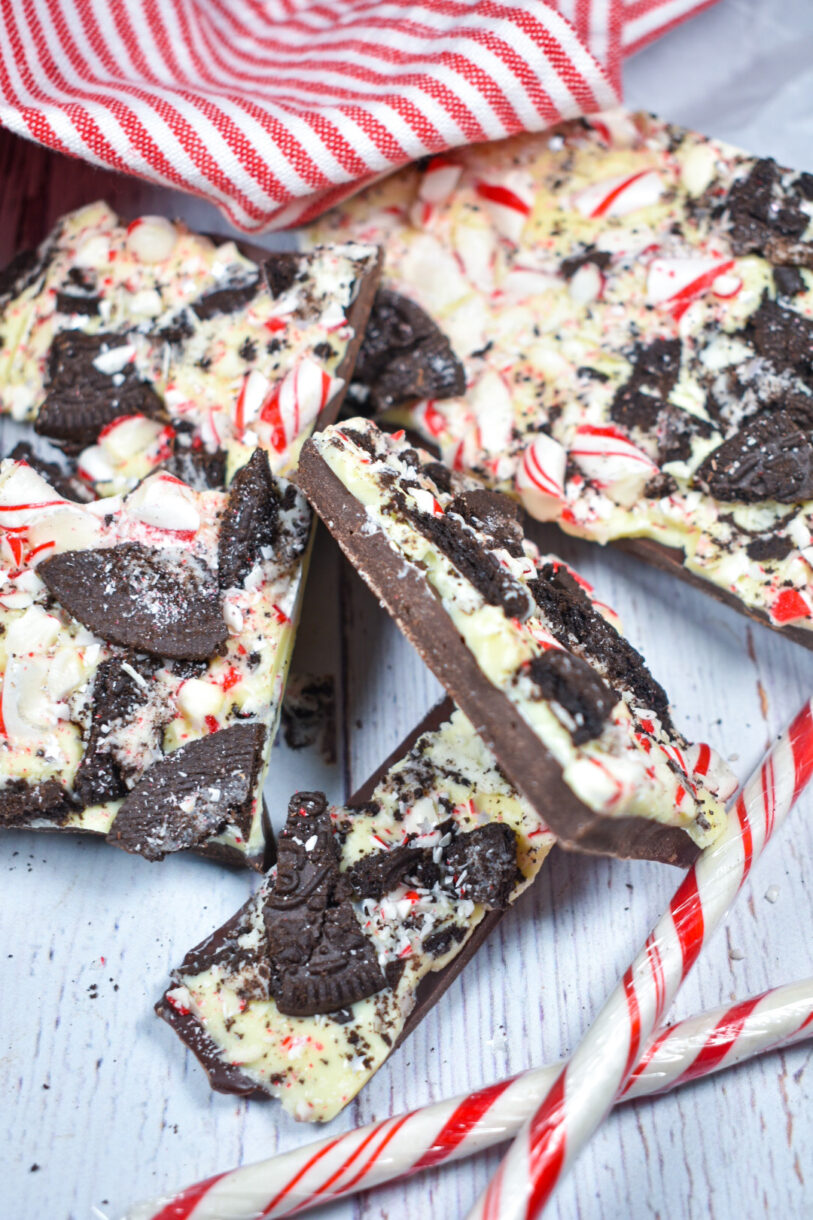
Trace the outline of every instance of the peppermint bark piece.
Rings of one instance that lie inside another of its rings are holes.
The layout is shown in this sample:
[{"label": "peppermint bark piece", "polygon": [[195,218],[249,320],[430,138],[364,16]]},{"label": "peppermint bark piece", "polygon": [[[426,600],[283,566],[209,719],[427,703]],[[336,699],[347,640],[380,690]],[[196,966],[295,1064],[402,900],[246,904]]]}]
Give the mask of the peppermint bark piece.
[{"label": "peppermint bark piece", "polygon": [[728,768],[704,746],[689,745],[672,723],[666,694],[583,582],[554,556],[543,556],[523,535],[514,503],[411,448],[401,435],[389,436],[368,420],[355,419],[312,437],[304,446],[296,480],[351,561],[483,737],[510,778],[566,847],[618,856],[651,858],[685,866],[721,831],[725,817],[721,801],[735,786]]},{"label": "peppermint bark piece", "polygon": [[387,243],[386,317],[394,299],[430,317],[463,367],[465,392],[436,377],[424,392],[417,377],[397,378],[405,338],[393,327],[389,355],[375,348],[375,378],[367,377],[359,393],[440,447],[445,460],[520,498],[530,514],[600,543],[616,542],[813,648],[813,551],[813,178],[650,116],[619,111],[561,125],[550,132],[472,147],[403,171],[346,202],[309,232],[308,241],[358,236]]},{"label": "peppermint bark piece", "polygon": [[141,217],[127,226],[101,201],[64,217],[31,259],[7,270],[0,299],[0,408],[20,420],[33,420],[36,430],[73,454],[84,477],[104,495],[126,491],[160,464],[198,489],[224,486],[258,445],[268,451],[274,470],[282,473],[295,463],[300,441],[321,421],[335,418],[351,372],[378,276],[378,251],[367,244],[347,243],[308,253],[270,252],[200,235],[162,217]]},{"label": "peppermint bark piece", "polygon": [[186,956],[156,1009],[196,1054],[216,1091],[276,1096],[297,1120],[327,1122],[343,1109],[421,1019],[475,952],[507,907],[533,881],[553,843],[552,835],[506,778],[467,719],[448,702],[436,708],[344,807],[327,808],[321,793],[299,793],[292,799],[286,826],[279,839],[279,859],[259,890],[236,915]]},{"label": "peppermint bark piece", "polygon": [[0,468],[0,591],[2,714],[0,746],[0,827],[89,832],[151,860],[189,848],[229,863],[264,868],[272,840],[260,797],[278,717],[299,608],[311,528],[311,512],[293,485],[271,474],[266,455],[259,449],[226,491],[195,491],[164,471],[151,475],[128,495],[82,504],[65,499],[25,462],[4,462]]}]

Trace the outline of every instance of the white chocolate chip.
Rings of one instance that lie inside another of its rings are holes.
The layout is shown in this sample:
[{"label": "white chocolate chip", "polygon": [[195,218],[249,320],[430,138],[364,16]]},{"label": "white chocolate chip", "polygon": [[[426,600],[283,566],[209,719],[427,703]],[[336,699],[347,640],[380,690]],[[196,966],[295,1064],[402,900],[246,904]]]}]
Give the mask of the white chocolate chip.
[{"label": "white chocolate chip", "polygon": [[221,711],[224,699],[222,690],[213,683],[199,679],[191,678],[184,682],[179,693],[177,702],[180,711],[190,724],[199,729],[204,725],[207,716],[216,716]]}]

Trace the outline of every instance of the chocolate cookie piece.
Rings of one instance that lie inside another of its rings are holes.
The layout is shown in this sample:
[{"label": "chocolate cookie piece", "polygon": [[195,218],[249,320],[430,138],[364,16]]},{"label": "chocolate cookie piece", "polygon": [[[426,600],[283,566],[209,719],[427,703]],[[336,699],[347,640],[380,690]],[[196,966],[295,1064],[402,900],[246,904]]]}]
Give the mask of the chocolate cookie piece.
[{"label": "chocolate cookie piece", "polygon": [[711,429],[707,422],[683,410],[667,400],[680,375],[681,343],[679,339],[658,339],[647,345],[636,344],[630,357],[633,366],[630,378],[615,393],[610,408],[611,419],[631,432],[637,429],[643,437],[657,440],[657,450],[653,454],[659,464],[677,460],[686,460],[691,456],[693,435],[710,435]]},{"label": "chocolate cookie piece", "polygon": [[277,876],[265,900],[264,917],[270,963],[270,991],[281,1013],[294,1016],[307,1016],[339,1010],[386,987],[373,947],[362,932],[349,899],[351,888],[339,872],[337,849],[323,793],[297,793],[290,801],[286,825],[278,840]]},{"label": "chocolate cookie piece", "polygon": [[405,845],[364,856],[349,868],[344,875],[350,883],[353,889],[360,897],[378,900],[395,888],[415,866],[420,852]]},{"label": "chocolate cookie piece", "polygon": [[788,297],[792,297],[806,291],[806,283],[800,270],[792,266],[773,267],[773,279],[777,294]]},{"label": "chocolate cookie piece", "polygon": [[19,295],[32,285],[44,273],[52,257],[50,253],[52,242],[47,242],[38,250],[22,250],[0,271],[0,305],[4,305],[8,300]]},{"label": "chocolate cookie piece", "polygon": [[48,355],[47,392],[35,422],[35,430],[40,434],[72,447],[83,447],[95,443],[102,429],[118,417],[139,414],[154,418],[164,418],[164,405],[151,385],[138,377],[131,362],[126,363],[119,372],[107,374],[93,363],[109,351],[128,345],[127,335],[108,333],[87,335],[77,330],[60,331],[55,337]]},{"label": "chocolate cookie piece", "polygon": [[226,451],[220,448],[211,453],[203,447],[183,446],[176,445],[173,454],[164,464],[164,469],[197,491],[222,489],[225,485],[227,456]]},{"label": "chocolate cookie piece", "polygon": [[56,781],[52,779],[31,785],[22,779],[10,780],[0,787],[0,825],[8,827],[38,819],[44,819],[58,825],[64,823],[71,813],[76,812],[77,807],[70,794]]},{"label": "chocolate cookie piece", "polygon": [[519,873],[517,862],[517,840],[514,831],[505,824],[493,822],[456,836],[445,855],[444,871],[452,876],[454,887],[461,897],[497,910],[505,909],[516,886]]},{"label": "chocolate cookie piece", "polygon": [[[454,498],[448,511],[456,513],[490,539],[494,546],[503,548],[515,556],[521,554],[522,529],[519,519],[519,506],[505,495],[484,488],[460,492]],[[432,464],[432,470],[436,469],[437,464]]]},{"label": "chocolate cookie piece", "polygon": [[264,259],[261,265],[261,271],[272,298],[276,300],[293,286],[303,265],[303,259],[301,255],[292,251],[279,251]]},{"label": "chocolate cookie piece", "polygon": [[696,471],[695,482],[721,502],[755,503],[768,500],[789,504],[813,498],[813,444],[809,436],[800,430],[785,411],[757,416],[711,453]]},{"label": "chocolate cookie piece", "polygon": [[490,551],[484,550],[474,535],[468,531],[450,513],[435,517],[408,506],[404,497],[399,497],[397,502],[402,513],[415,525],[418,530],[444,553],[467,580],[475,586],[489,604],[501,606],[507,615],[521,619],[528,617],[531,606],[527,593]]},{"label": "chocolate cookie piece", "polygon": [[764,295],[759,306],[748,318],[744,333],[745,338],[752,343],[758,353],[769,361],[780,371],[791,370],[804,379],[808,379],[813,371],[813,321],[792,310],[780,306]]},{"label": "chocolate cookie piece", "polygon": [[272,548],[278,536],[281,498],[277,483],[271,473],[266,454],[258,449],[236,475],[229,490],[229,497],[222,521],[218,549],[218,575],[221,588],[226,589],[240,584],[261,555],[263,548]]},{"label": "chocolate cookie piece", "polygon": [[249,280],[235,280],[223,287],[205,294],[189,306],[200,321],[206,321],[222,313],[231,313],[243,308],[253,300],[262,285],[262,279],[258,276]]},{"label": "chocolate cookie piece", "polygon": [[618,702],[618,697],[584,660],[563,650],[549,649],[530,662],[529,673],[544,698],[558,703],[569,715],[575,724],[568,729],[575,744],[582,744],[600,735],[612,709]]},{"label": "chocolate cookie piece", "polygon": [[355,366],[354,381],[368,390],[370,406],[377,412],[423,398],[443,399],[462,395],[465,390],[465,376],[462,364],[455,355],[448,340],[433,320],[414,302],[388,289],[382,288],[377,292]]},{"label": "chocolate cookie piece", "polygon": [[[48,461],[38,456],[28,442],[20,441],[8,455],[11,460],[25,462],[44,478],[57,493],[66,499],[78,502],[89,502],[95,498],[89,487],[69,470],[65,470],[54,462]],[[69,464],[73,469],[73,463]]]},{"label": "chocolate cookie piece", "polygon": [[740,255],[755,252],[775,255],[791,242],[800,238],[808,226],[810,218],[799,206],[801,193],[795,198],[793,190],[783,189],[778,168],[774,159],[761,159],[754,164],[747,176],[734,184],[730,190],[727,205],[731,243],[735,254]]},{"label": "chocolate cookie piece", "polygon": [[228,637],[214,580],[191,556],[178,552],[154,552],[137,543],[125,543],[107,549],[63,552],[39,564],[38,573],[54,597],[73,616],[106,641],[171,659],[211,659]]},{"label": "chocolate cookie piece", "polygon": [[126,795],[127,790],[119,765],[107,746],[107,738],[117,722],[130,721],[137,710],[145,701],[145,689],[131,671],[140,672],[135,656],[123,657],[116,656],[102,662],[95,674],[92,696],[90,727],[84,752],[73,785],[75,794],[86,807],[116,800]]},{"label": "chocolate cookie piece", "polygon": [[757,562],[780,561],[788,556],[793,549],[793,543],[789,537],[773,534],[753,539],[746,547],[746,554]]},{"label": "chocolate cookie piece", "polygon": [[609,252],[597,250],[594,246],[589,246],[580,254],[565,259],[560,263],[559,272],[566,280],[570,280],[584,265],[591,264],[602,270],[610,264],[612,256]]},{"label": "chocolate cookie piece", "polygon": [[100,299],[95,272],[74,266],[68,271],[66,287],[55,292],[56,312],[92,317],[98,316]]},{"label": "chocolate cookie piece", "polygon": [[545,615],[550,632],[565,646],[578,647],[597,664],[609,683],[629,688],[642,708],[654,711],[667,730],[672,728],[666,693],[649,671],[643,658],[623,636],[596,611],[587,595],[564,566],[551,564],[544,565],[540,578],[531,584],[535,600]]},{"label": "chocolate cookie piece", "polygon": [[108,842],[153,861],[162,859],[167,853],[197,847],[223,830],[228,823],[235,823],[246,835],[251,823],[254,785],[262,760],[267,730],[261,723],[247,723],[232,726],[187,743],[152,765],[132,790],[118,811],[107,837]]}]

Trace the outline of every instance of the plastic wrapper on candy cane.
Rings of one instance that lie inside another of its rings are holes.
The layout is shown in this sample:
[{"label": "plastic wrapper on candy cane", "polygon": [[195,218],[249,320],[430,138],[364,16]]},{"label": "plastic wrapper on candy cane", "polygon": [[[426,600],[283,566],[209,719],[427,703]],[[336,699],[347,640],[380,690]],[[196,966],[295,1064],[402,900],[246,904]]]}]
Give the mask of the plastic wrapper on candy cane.
[{"label": "plastic wrapper on candy cane", "polygon": [[[135,1207],[125,1220],[256,1220],[299,1213],[334,1199],[473,1154],[512,1138],[536,1107],[540,1089],[548,1088],[560,1072],[561,1064],[532,1070],[477,1091],[391,1118],[207,1180],[172,1197]],[[665,1029],[647,1046],[620,1100],[625,1101],[663,1092],[736,1065],[768,1050],[783,1048],[813,1036],[813,978],[777,988],[741,1002],[681,1021]]]},{"label": "plastic wrapper on candy cane", "polygon": [[728,911],[757,858],[813,774],[813,712],[809,701],[745,786],[734,805],[722,837],[703,852],[678,889],[669,906],[572,1057],[550,1084],[542,1082],[535,1111],[523,1126],[491,1182],[469,1216],[469,1220],[530,1220],[541,1213],[561,1178],[627,1085],[645,1042],[652,1036],[704,945]]}]

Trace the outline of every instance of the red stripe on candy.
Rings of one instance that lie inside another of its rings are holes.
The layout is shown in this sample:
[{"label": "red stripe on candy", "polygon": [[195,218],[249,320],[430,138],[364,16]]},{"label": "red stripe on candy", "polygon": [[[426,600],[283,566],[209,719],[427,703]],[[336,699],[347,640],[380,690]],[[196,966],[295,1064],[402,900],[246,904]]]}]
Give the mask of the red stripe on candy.
[{"label": "red stripe on candy", "polygon": [[630,1029],[630,1037],[628,1054],[624,1072],[625,1077],[631,1070],[637,1059],[640,1047],[641,1031],[641,1014],[631,967],[627,969],[623,978],[623,983],[628,1009]]},{"label": "red stripe on candy", "polygon": [[746,1020],[763,997],[757,996],[734,1006],[727,1012],[718,1025],[710,1034],[693,1062],[673,1083],[672,1088],[714,1071],[720,1064],[740,1036]]},{"label": "red stripe on candy", "polygon": [[415,1172],[432,1166],[447,1159],[463,1140],[467,1138],[502,1093],[514,1082],[512,1078],[501,1082],[472,1094],[463,1100],[434,1138],[433,1143],[417,1161],[410,1172]]},{"label": "red stripe on candy", "polygon": [[692,868],[688,873],[670,903],[670,911],[681,949],[683,961],[683,975],[687,974],[696,959],[703,945],[704,933],[704,924],[702,904],[697,882],[696,869]]},{"label": "red stripe on candy", "polygon": [[565,1089],[567,1072],[566,1068],[560,1075],[533,1119],[529,1136],[531,1180],[532,1184],[526,1214],[527,1220],[531,1220],[543,1209],[554,1189],[564,1164],[566,1146],[565,1123]]},{"label": "red stripe on candy", "polygon": [[224,1172],[194,1185],[184,1190],[152,1217],[152,1220],[189,1220],[196,1207],[216,1183],[226,1176]]},{"label": "red stripe on candy", "polygon": [[813,714],[809,703],[796,717],[789,731],[789,738],[794,761],[795,779],[793,799],[795,801],[813,774]]}]

